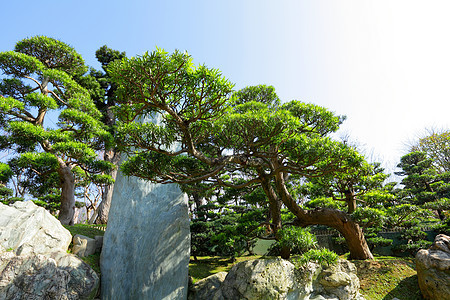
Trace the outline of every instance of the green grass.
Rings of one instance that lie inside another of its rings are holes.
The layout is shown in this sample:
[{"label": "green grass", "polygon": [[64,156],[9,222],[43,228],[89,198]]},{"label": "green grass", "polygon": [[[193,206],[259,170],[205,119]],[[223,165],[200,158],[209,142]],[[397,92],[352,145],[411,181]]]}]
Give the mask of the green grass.
[{"label": "green grass", "polygon": [[[351,261],[356,265],[361,286],[360,291],[363,296],[368,300],[376,300],[381,299],[386,300],[390,300],[394,298],[412,300],[419,300],[423,299],[418,286],[417,275],[413,258],[383,257],[379,256],[372,261]],[[228,272],[234,264],[238,262],[258,258],[261,256],[249,256],[237,257],[235,262],[231,261],[230,258],[218,257],[207,257],[198,257],[198,261],[194,262],[192,256],[189,266],[189,275],[192,276],[194,282],[219,272],[223,271]],[[340,257],[346,258],[344,255]]]},{"label": "green grass", "polygon": [[418,285],[417,274],[413,258],[381,257],[376,257],[374,261],[352,261],[356,266],[358,270],[358,275],[361,287],[360,292],[366,299],[375,300],[381,299],[388,300],[395,298],[401,299],[416,300],[423,299]]},{"label": "green grass", "polygon": [[[72,236],[79,234],[92,238],[96,236],[103,236],[105,232],[99,229],[95,228],[96,225],[81,224],[77,224],[72,226],[64,225],[65,228],[70,232]],[[80,258],[87,263],[100,277],[100,253],[96,253],[86,257]],[[72,243],[69,248],[70,250],[72,247]]]},{"label": "green grass", "polygon": [[219,272],[228,272],[234,264],[239,262],[262,257],[258,255],[259,256],[247,256],[237,257],[235,261],[234,261],[228,257],[214,257],[208,256],[198,257],[198,261],[194,261],[194,259],[192,256],[189,265],[189,274],[193,279],[194,282]]},{"label": "green grass", "polygon": [[100,253],[96,253],[85,257],[80,258],[89,265],[97,274],[100,278],[101,271],[100,273]]},{"label": "green grass", "polygon": [[65,228],[70,231],[70,232],[74,237],[76,234],[80,234],[88,237],[93,238],[97,235],[99,236],[103,236],[105,232],[99,229],[98,229],[94,227],[99,225],[78,224],[70,226],[68,225],[64,225]]}]

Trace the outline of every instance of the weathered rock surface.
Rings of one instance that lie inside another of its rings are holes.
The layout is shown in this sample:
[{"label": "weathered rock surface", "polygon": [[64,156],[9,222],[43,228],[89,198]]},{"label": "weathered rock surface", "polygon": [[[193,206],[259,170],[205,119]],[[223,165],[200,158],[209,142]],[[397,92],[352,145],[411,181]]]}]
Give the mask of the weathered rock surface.
[{"label": "weathered rock surface", "polygon": [[336,296],[339,300],[361,299],[359,292],[360,284],[357,275],[357,270],[354,264],[346,260],[340,260],[338,264],[332,265],[327,268],[323,269],[318,278],[320,284],[316,284],[315,293],[326,294]]},{"label": "weathered rock surface", "polygon": [[102,276],[101,291],[102,299],[186,299],[188,286],[188,270],[190,246],[190,238],[187,200],[176,185],[169,185],[153,184],[135,177],[126,177],[119,172],[115,185],[109,216],[107,229],[105,233],[101,258],[101,268]]},{"label": "weathered rock surface", "polygon": [[72,238],[70,232],[62,226],[60,222],[43,208],[36,205],[30,201],[19,201],[10,206],[4,205],[0,203],[0,244],[7,249],[15,249],[16,254],[20,255],[24,255],[33,253],[38,254],[46,253],[56,251],[67,251]]},{"label": "weathered rock surface", "polygon": [[99,283],[99,279],[95,272],[85,263],[74,255],[66,253],[71,239],[70,233],[50,214],[42,208],[37,206],[31,202],[16,202],[12,207],[0,204],[0,300],[15,299],[93,299],[97,292]]},{"label": "weathered rock surface", "polygon": [[436,236],[434,243],[428,250],[422,249],[416,255],[416,266],[419,284],[422,294],[425,299],[450,299],[450,237],[442,234]]},{"label": "weathered rock surface", "polygon": [[194,284],[190,286],[188,299],[216,299],[215,294],[219,291],[220,287],[227,276],[227,272],[219,272],[199,281]]},{"label": "weathered rock surface", "polygon": [[359,280],[356,274],[356,268],[352,263],[342,259],[337,264],[324,269],[319,264],[309,263],[300,269],[296,269],[293,264],[286,260],[280,259],[257,259],[239,263],[234,266],[223,280],[224,274],[216,274],[194,284],[190,289],[189,300],[211,299],[215,300],[228,299],[336,299],[342,300],[353,299],[363,299],[359,292]]},{"label": "weathered rock surface", "polygon": [[17,256],[12,251],[0,253],[0,299],[25,299],[29,300],[52,299],[93,299],[98,291],[99,279],[95,272],[85,263],[73,255],[62,252],[53,252],[53,258],[40,254],[31,254],[23,256]]}]

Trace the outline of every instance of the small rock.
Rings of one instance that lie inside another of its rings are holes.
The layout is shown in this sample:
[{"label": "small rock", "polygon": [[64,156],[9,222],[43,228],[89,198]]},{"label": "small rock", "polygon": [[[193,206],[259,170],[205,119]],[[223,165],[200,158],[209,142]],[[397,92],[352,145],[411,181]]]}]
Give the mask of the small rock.
[{"label": "small rock", "polygon": [[78,234],[73,237],[73,244],[72,253],[78,255],[79,257],[83,257],[91,255],[95,253],[97,248],[97,244],[96,240],[79,234]]}]

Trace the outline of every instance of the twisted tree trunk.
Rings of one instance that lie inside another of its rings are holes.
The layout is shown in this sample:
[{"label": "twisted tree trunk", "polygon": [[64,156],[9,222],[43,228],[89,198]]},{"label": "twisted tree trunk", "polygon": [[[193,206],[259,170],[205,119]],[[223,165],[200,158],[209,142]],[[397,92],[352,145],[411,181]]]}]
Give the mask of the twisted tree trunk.
[{"label": "twisted tree trunk", "polygon": [[362,260],[374,258],[367,244],[362,231],[358,224],[351,219],[350,215],[339,210],[329,209],[304,210],[297,204],[287,190],[283,174],[281,172],[275,175],[276,186],[281,198],[281,199],[286,206],[296,217],[294,225],[304,227],[311,225],[323,225],[334,228],[340,232],[345,239],[350,251],[350,258]]}]

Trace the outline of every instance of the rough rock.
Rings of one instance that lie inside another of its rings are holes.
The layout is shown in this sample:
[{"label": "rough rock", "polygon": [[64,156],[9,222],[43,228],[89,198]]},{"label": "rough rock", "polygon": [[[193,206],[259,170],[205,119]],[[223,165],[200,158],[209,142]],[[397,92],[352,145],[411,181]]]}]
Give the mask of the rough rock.
[{"label": "rough rock", "polygon": [[12,206],[0,205],[0,300],[19,299],[93,299],[97,292],[99,283],[99,279],[95,272],[84,262],[74,255],[67,253],[71,238],[70,233],[50,213],[30,202],[17,202]]},{"label": "rough rock", "polygon": [[227,276],[227,272],[219,272],[204,279],[200,280],[190,287],[189,291],[189,295],[188,300],[200,299],[217,299],[218,295],[215,295],[218,291],[226,276]]},{"label": "rough rock", "polygon": [[[319,276],[319,281],[320,285],[316,285],[316,289],[315,293],[323,293],[334,296],[341,300],[358,299],[359,295],[359,288],[360,286],[359,279],[356,274],[357,274],[357,270],[354,264],[346,260],[340,260],[338,264],[332,265],[322,271]],[[320,289],[323,288],[323,291]]]},{"label": "rough rock", "polygon": [[95,252],[98,253],[96,252],[100,253],[103,245],[103,236],[95,236],[94,239],[95,237],[96,248]]},{"label": "rough rock", "polygon": [[32,254],[30,253],[41,254],[56,251],[67,251],[72,238],[70,232],[62,226],[60,222],[43,208],[36,205],[30,201],[19,201],[10,206],[4,205],[0,203],[0,244],[7,249],[15,249],[16,254],[21,255]]},{"label": "rough rock", "polygon": [[[223,297],[226,299],[261,299],[261,295],[267,299],[285,299],[289,293],[298,293],[303,294],[303,292],[298,292],[299,286],[294,275],[295,266],[288,261],[281,259],[268,259],[266,260],[251,260],[237,264],[231,269],[221,287]],[[305,293],[309,287],[305,285]]]},{"label": "rough rock", "polygon": [[426,299],[450,299],[450,237],[442,234],[436,236],[435,240],[431,247],[427,250],[423,249],[418,251],[416,255],[416,264],[419,286],[423,296]]},{"label": "rough rock", "polygon": [[62,252],[53,252],[54,258],[50,258],[41,254],[31,254],[23,256],[19,256],[11,252],[4,252],[0,254],[0,299],[25,299],[29,300],[48,299],[93,299],[98,291],[99,279],[95,272],[84,262],[73,255]]},{"label": "rough rock", "polygon": [[187,200],[177,185],[169,184],[155,184],[133,177],[126,177],[119,171],[115,184],[108,222],[108,226],[105,233],[101,258],[101,289],[102,299],[186,299],[188,287],[188,269],[190,254],[190,236]]},{"label": "rough rock", "polygon": [[227,299],[308,299],[312,300],[331,299],[343,300],[348,299],[363,299],[359,292],[359,280],[356,274],[356,268],[350,261],[340,260],[337,264],[324,269],[319,264],[309,263],[299,269],[287,260],[279,259],[255,259],[235,264],[222,282],[222,274],[218,277],[214,275],[198,282],[190,289],[189,300],[210,299],[216,300]]},{"label": "rough rock", "polygon": [[94,239],[78,234],[73,237],[73,242],[72,253],[78,255],[79,257],[83,257],[91,255],[95,253],[96,253],[97,247],[96,239]]}]

